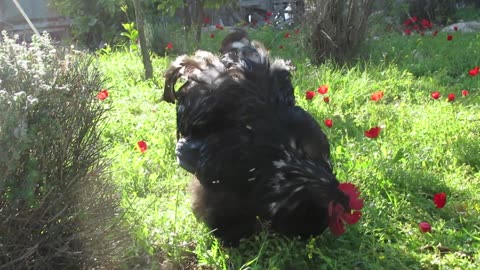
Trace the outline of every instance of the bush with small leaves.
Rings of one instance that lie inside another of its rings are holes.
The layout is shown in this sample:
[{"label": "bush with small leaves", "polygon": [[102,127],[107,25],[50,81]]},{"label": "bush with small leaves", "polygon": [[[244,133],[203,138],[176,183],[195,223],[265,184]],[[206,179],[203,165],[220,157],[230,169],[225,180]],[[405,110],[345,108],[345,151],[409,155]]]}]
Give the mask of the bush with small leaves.
[{"label": "bush with small leaves", "polygon": [[47,34],[35,36],[30,44],[20,43],[17,38],[11,38],[3,31],[0,45],[0,269],[66,269],[104,266],[115,267],[129,238],[121,225],[117,193],[106,172],[107,161],[102,155],[106,147],[100,141],[101,126],[107,107],[96,98],[97,92],[104,86],[105,82],[92,57],[78,51],[55,47]]}]

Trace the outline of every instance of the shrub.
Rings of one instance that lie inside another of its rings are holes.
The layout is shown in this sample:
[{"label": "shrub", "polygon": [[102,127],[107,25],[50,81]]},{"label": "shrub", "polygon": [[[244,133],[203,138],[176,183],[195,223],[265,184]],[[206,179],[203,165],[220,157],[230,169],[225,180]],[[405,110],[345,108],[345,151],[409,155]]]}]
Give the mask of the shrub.
[{"label": "shrub", "polygon": [[457,0],[410,0],[409,3],[409,12],[410,16],[416,16],[419,18],[426,18],[437,23],[445,24],[452,20],[455,21],[455,16],[456,6]]},{"label": "shrub", "polygon": [[126,0],[85,0],[81,1],[75,0],[48,0],[50,5],[61,15],[68,17],[72,20],[71,29],[71,33],[74,40],[80,44],[90,49],[95,49],[101,47],[103,43],[114,43],[120,37],[119,34],[122,30],[122,24],[127,20],[122,13],[120,6],[131,2]]},{"label": "shrub", "polygon": [[372,8],[373,0],[352,1],[328,0],[322,1],[316,0],[311,3],[310,13],[308,16],[308,24],[312,26],[309,42],[314,51],[314,59],[318,62],[323,62],[330,58],[343,62],[348,60],[356,54],[360,44],[365,36],[367,25],[367,20]]},{"label": "shrub", "polygon": [[3,32],[3,39],[0,43],[0,232],[0,269],[65,269],[113,265],[120,259],[116,257],[122,251],[128,237],[120,223],[117,193],[104,172],[107,164],[101,155],[106,149],[99,139],[101,131],[99,127],[107,108],[94,97],[105,83],[92,58],[78,51],[54,47],[48,35],[34,36],[31,44],[18,44],[17,39],[8,37],[7,33]]}]

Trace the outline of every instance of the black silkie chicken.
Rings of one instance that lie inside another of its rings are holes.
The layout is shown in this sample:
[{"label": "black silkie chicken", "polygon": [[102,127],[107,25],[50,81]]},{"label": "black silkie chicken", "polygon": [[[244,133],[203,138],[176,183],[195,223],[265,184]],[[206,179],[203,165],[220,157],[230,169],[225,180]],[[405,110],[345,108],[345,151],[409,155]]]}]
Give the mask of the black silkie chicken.
[{"label": "black silkie chicken", "polygon": [[[243,30],[238,30],[225,37],[220,51],[223,55],[218,57],[207,51],[198,51],[192,56],[180,56],[171,65],[166,73],[164,100],[177,104],[177,140],[176,153],[180,166],[196,176],[192,183],[194,196],[193,209],[195,216],[204,222],[227,245],[237,245],[240,239],[260,231],[266,223],[271,230],[284,235],[307,237],[320,234],[328,227],[335,236],[345,232],[345,223],[355,224],[360,218],[363,200],[359,198],[360,193],[354,185],[349,183],[339,183],[331,168],[329,142],[315,119],[295,103],[290,71],[292,67],[288,62],[278,59],[271,62],[263,45],[255,41],[250,41]],[[175,92],[175,83],[181,78],[187,81]]]}]

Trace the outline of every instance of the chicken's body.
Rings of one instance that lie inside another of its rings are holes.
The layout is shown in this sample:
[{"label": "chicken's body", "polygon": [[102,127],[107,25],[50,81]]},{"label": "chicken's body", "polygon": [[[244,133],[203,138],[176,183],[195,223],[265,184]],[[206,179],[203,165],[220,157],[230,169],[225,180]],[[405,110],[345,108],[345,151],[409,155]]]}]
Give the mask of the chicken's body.
[{"label": "chicken's body", "polygon": [[[229,45],[220,59],[210,53],[200,51],[193,57],[179,57],[167,71],[164,98],[171,102],[177,101],[177,157],[181,166],[194,175],[198,181],[194,185],[194,213],[210,227],[225,243],[236,244],[240,238],[248,236],[260,230],[262,224],[268,224],[273,230],[286,235],[308,236],[322,233],[332,222],[332,205],[338,205],[343,211],[350,212],[349,197],[338,188],[339,183],[334,176],[330,162],[328,141],[318,124],[310,115],[295,103],[288,64],[282,60],[269,61],[266,51],[260,44],[252,42],[240,35],[240,39],[223,43]],[[177,92],[173,91],[175,82],[181,75],[188,80]]]}]

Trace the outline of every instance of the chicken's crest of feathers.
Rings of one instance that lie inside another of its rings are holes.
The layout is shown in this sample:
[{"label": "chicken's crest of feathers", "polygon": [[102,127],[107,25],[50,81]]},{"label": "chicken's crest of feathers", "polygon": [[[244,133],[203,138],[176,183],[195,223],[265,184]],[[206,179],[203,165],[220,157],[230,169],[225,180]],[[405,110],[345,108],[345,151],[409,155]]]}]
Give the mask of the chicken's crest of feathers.
[{"label": "chicken's crest of feathers", "polygon": [[[216,56],[209,52],[199,50],[192,56],[183,55],[179,57],[170,65],[165,74],[166,81],[163,98],[166,102],[174,103],[178,97],[175,91],[175,85],[178,79],[181,78],[185,79],[189,83],[199,83],[207,85],[215,84],[217,79],[219,79],[221,74],[225,73],[225,67]],[[179,91],[182,92],[182,86]]]}]

